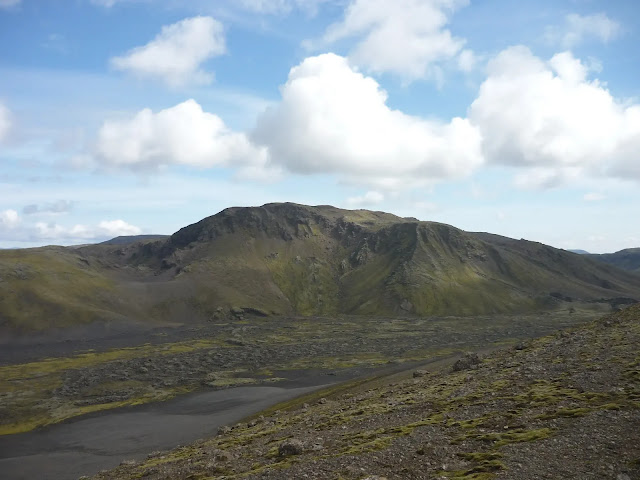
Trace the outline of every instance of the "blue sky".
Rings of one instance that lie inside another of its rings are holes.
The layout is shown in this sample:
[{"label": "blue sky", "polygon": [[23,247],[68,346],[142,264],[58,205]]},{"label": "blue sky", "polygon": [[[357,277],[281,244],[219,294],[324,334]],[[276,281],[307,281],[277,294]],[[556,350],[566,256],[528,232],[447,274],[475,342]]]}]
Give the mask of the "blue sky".
[{"label": "blue sky", "polygon": [[373,209],[451,224],[469,231],[485,231],[538,241],[559,247],[604,252],[640,246],[640,82],[640,3],[629,1],[604,1],[343,0],[0,0],[0,248],[97,242],[121,234],[169,233],[229,206],[247,206],[279,201]]}]

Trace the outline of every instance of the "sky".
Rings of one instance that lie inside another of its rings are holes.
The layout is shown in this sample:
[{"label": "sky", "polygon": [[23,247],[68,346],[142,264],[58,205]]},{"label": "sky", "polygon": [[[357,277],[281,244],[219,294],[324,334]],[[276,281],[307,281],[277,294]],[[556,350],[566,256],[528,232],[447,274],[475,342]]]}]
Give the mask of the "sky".
[{"label": "sky", "polygon": [[0,0],[0,249],[93,243],[121,235],[168,234],[231,206],[255,206],[276,201],[370,209],[450,224],[468,231],[483,231],[541,242],[557,247],[603,253],[640,245],[640,1],[615,0],[237,0]]}]

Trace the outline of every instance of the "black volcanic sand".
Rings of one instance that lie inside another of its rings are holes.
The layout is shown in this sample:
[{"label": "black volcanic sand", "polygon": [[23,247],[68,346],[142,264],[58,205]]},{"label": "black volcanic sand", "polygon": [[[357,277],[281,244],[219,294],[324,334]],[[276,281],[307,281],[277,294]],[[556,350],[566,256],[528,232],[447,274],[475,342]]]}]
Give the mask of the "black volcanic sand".
[{"label": "black volcanic sand", "polygon": [[270,406],[327,386],[332,377],[320,376],[312,377],[316,384],[311,386],[296,386],[290,383],[288,387],[264,386],[241,387],[191,394],[166,402],[112,411],[56,425],[33,432],[0,437],[0,478],[7,480],[29,479],[54,480],[76,479],[81,476],[95,474],[101,470],[113,468],[125,459],[141,460],[151,451],[166,450],[201,438],[214,436],[219,426],[235,423]]}]

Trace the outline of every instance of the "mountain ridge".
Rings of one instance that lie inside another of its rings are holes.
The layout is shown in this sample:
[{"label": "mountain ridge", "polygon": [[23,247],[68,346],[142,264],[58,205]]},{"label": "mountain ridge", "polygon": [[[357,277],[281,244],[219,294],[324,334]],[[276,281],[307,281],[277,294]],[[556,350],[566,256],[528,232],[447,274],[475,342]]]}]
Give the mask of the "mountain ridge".
[{"label": "mountain ridge", "polygon": [[613,253],[601,254],[588,254],[589,257],[617,267],[626,270],[636,273],[640,273],[640,248],[628,248]]},{"label": "mountain ridge", "polygon": [[269,315],[467,315],[541,310],[566,307],[572,302],[636,301],[640,296],[640,277],[582,256],[534,242],[511,239],[494,234],[466,232],[450,225],[366,210],[345,210],[330,206],[308,206],[289,203],[274,203],[256,207],[231,207],[181,229],[166,239],[111,245],[91,245],[74,248],[55,247],[0,253],[0,291],[0,318],[7,328],[41,329],[97,321],[121,321],[200,322],[225,317],[244,310]]}]

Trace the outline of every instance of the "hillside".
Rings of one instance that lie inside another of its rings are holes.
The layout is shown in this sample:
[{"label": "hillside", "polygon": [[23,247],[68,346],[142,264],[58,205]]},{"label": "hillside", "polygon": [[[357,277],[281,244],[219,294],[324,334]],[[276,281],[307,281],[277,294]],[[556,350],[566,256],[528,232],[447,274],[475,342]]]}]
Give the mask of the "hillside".
[{"label": "hillside", "polygon": [[625,249],[614,253],[604,254],[589,254],[590,257],[594,259],[617,267],[629,271],[640,274],[640,248],[631,248],[629,249]]},{"label": "hillside", "polygon": [[354,479],[476,479],[508,478],[517,480],[558,479],[605,479],[628,480],[640,478],[640,358],[636,347],[640,342],[640,308],[639,304],[582,327],[514,346],[480,359],[475,353],[436,370],[416,370],[411,378],[388,378],[322,393],[278,406],[249,421],[221,429],[217,437],[167,452],[154,452],[143,462],[125,461],[117,469],[96,475],[95,480],[144,478],[152,480],[181,478]]},{"label": "hillside", "polygon": [[152,241],[165,239],[169,236],[165,235],[155,235],[145,235],[123,236],[119,236],[103,242],[100,244],[105,245],[124,245],[139,242]]},{"label": "hillside", "polygon": [[182,229],[166,239],[119,244],[94,245],[71,248],[54,247],[0,252],[0,318],[5,329],[42,329],[96,321],[199,322],[248,313],[263,315],[466,315],[537,311],[558,308],[570,308],[573,304],[597,301],[614,306],[640,298],[640,277],[591,259],[537,243],[486,234],[465,232],[448,225],[364,210],[344,210],[328,206],[312,207],[285,203],[246,208],[230,208]]}]

